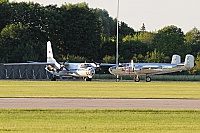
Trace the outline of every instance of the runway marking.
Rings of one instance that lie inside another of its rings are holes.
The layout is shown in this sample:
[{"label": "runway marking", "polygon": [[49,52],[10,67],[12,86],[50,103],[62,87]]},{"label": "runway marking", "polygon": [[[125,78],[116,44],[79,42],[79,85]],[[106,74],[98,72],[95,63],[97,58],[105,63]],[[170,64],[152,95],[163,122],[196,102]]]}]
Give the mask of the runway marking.
[{"label": "runway marking", "polygon": [[0,108],[3,109],[25,109],[23,108],[30,109],[38,109],[36,108],[45,109],[200,109],[200,100],[177,99],[74,99],[54,98],[0,98]]}]

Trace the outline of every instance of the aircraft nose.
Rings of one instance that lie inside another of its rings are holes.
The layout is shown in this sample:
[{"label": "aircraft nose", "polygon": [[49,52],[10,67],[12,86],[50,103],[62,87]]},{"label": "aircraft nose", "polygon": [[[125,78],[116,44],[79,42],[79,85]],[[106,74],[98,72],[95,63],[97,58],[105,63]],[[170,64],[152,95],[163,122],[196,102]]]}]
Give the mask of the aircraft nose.
[{"label": "aircraft nose", "polygon": [[113,71],[114,69],[115,71],[116,67],[111,67],[107,70],[112,74],[114,74]]}]

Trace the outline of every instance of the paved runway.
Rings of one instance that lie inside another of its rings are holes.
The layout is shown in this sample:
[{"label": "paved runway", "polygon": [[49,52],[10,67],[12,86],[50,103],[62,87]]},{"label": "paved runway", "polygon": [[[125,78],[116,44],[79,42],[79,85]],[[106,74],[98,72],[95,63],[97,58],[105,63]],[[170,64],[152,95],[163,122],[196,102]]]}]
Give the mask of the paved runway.
[{"label": "paved runway", "polygon": [[0,108],[3,109],[31,109],[35,108],[46,109],[200,109],[200,100],[180,99],[75,99],[55,98],[0,98]]}]

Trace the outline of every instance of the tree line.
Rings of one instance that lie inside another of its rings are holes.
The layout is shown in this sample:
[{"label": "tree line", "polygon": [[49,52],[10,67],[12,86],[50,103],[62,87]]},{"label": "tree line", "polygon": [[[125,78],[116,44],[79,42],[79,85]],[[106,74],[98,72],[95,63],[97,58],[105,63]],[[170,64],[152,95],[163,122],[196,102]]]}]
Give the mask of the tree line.
[{"label": "tree line", "polygon": [[[104,9],[98,9],[89,8],[88,3],[66,4],[66,3],[59,7],[56,5],[50,5],[44,6],[37,3],[29,2],[22,2],[18,3],[14,2],[10,2],[7,0],[0,0],[0,62],[24,62],[32,60],[33,61],[46,61],[46,42],[51,40],[55,58],[61,61],[80,62],[89,61],[96,62],[115,63],[116,39],[116,32],[117,20],[109,16],[109,13]],[[142,24],[141,28],[138,32],[123,22],[119,22],[119,62],[128,62],[132,59],[136,62],[170,62],[173,54],[180,54],[183,62],[186,54],[192,54],[196,57],[195,61],[196,65],[192,73],[198,73],[200,65],[199,61],[200,55],[200,31],[195,27],[186,33],[183,32],[182,29],[174,25],[170,25],[154,32],[150,32],[146,31],[145,24]]]}]

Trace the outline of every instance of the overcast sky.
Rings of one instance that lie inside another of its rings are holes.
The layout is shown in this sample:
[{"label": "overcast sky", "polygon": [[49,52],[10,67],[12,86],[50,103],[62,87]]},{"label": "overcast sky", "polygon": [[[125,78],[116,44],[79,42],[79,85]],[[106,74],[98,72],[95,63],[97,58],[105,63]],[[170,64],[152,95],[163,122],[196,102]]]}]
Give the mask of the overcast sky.
[{"label": "overcast sky", "polygon": [[[165,27],[165,26],[174,25],[182,29],[185,33],[192,29],[192,28],[197,27],[200,31],[200,0],[120,0],[120,7],[119,20],[124,22],[128,24],[128,25],[136,30],[140,29],[143,23],[145,24],[147,32],[148,31],[153,31],[161,29]],[[57,4],[59,6],[64,3],[70,3],[74,4],[77,3],[84,2],[88,3],[89,7],[92,8],[97,8],[106,9],[110,15],[111,17],[116,18],[117,14],[117,1],[119,0],[12,0],[18,2],[23,1],[27,1],[25,2],[31,1],[39,3],[45,5],[53,4]]]}]

